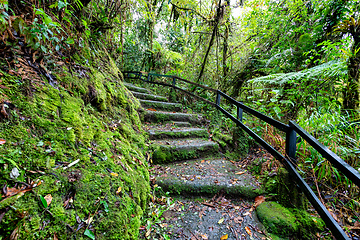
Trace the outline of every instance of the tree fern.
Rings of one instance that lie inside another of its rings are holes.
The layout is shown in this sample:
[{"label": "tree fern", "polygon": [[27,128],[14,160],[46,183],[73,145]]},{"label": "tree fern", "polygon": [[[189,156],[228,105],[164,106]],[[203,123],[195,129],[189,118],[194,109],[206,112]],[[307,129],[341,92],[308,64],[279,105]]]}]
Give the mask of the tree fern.
[{"label": "tree fern", "polygon": [[285,73],[281,73],[273,74],[249,80],[249,82],[256,83],[260,83],[275,84],[282,85],[289,82],[294,80],[311,79],[317,79],[321,78],[325,79],[333,77],[345,76],[347,73],[347,66],[345,61],[341,60],[333,60],[311,68],[296,72]]}]

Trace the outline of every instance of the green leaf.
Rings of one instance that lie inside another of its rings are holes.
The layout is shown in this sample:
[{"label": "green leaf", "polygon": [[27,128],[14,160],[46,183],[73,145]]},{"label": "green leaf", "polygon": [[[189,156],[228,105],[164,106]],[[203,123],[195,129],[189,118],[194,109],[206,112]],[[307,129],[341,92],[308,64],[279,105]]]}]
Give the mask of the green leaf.
[{"label": "green leaf", "polygon": [[40,195],[40,199],[45,209],[46,208],[48,207],[46,200],[44,199],[45,198]]},{"label": "green leaf", "polygon": [[56,1],[55,3],[49,6],[49,8],[53,8],[57,6],[58,4]]},{"label": "green leaf", "polygon": [[86,229],[84,233],[84,235],[88,237],[93,240],[95,240],[95,236],[93,232],[91,230],[87,229]]},{"label": "green leaf", "polygon": [[66,43],[70,44],[74,44],[74,42],[75,44],[74,39],[70,38],[68,38],[66,42]]},{"label": "green leaf", "polygon": [[59,10],[62,9],[62,8],[67,6],[67,3],[63,2],[64,1],[59,1],[58,4],[58,8]]},{"label": "green leaf", "polygon": [[41,45],[41,50],[45,53],[47,53],[47,50],[45,46]]},{"label": "green leaf", "polygon": [[48,15],[44,14],[46,15],[43,15],[44,21],[46,25],[50,25],[48,24],[52,23],[52,20]]},{"label": "green leaf", "polygon": [[102,200],[103,201],[99,201],[104,205],[104,209],[107,214],[109,212],[109,208],[107,202]]}]

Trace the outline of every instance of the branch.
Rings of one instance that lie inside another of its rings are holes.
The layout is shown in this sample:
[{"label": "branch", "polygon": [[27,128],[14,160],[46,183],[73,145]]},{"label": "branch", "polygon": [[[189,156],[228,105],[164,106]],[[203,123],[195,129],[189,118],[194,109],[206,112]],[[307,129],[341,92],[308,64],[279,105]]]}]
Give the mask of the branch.
[{"label": "branch", "polygon": [[180,7],[176,5],[173,3],[171,3],[173,6],[181,10],[188,11],[190,11],[201,17],[203,20],[208,21],[212,21],[208,19],[200,13],[195,10],[190,8]]}]

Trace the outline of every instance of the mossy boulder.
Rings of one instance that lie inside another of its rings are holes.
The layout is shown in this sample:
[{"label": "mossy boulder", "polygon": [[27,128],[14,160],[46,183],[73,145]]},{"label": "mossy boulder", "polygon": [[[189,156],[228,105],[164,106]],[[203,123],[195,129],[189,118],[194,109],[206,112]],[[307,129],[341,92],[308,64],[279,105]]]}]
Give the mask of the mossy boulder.
[{"label": "mossy boulder", "polygon": [[[146,207],[150,190],[149,181],[148,165],[144,156],[147,150],[146,141],[146,133],[142,130],[139,116],[136,110],[140,107],[139,103],[123,85],[121,75],[112,60],[104,54],[93,59],[95,68],[89,66],[83,77],[63,71],[57,73],[59,85],[55,88],[46,83],[39,84],[33,89],[32,96],[28,96],[21,83],[22,79],[0,72],[5,76],[1,83],[10,88],[1,89],[1,93],[15,106],[9,118],[0,119],[1,138],[6,140],[5,144],[0,145],[0,185],[12,188],[16,187],[15,182],[39,183],[33,190],[21,193],[12,197],[0,199],[0,208],[6,212],[0,224],[0,239],[9,237],[12,233],[20,239],[47,239],[56,237],[60,239],[84,239],[85,221],[92,222],[87,228],[94,232],[96,239],[138,239],[140,220]],[[45,209],[39,198],[51,194],[52,203]],[[10,178],[10,172],[16,166],[21,174],[16,180]],[[68,164],[76,162],[74,166],[67,168]],[[98,58],[108,63],[98,63]],[[25,184],[17,184],[18,187],[25,187]]]},{"label": "mossy boulder", "polygon": [[293,236],[298,232],[299,228],[299,224],[296,218],[290,211],[279,204],[275,202],[266,202],[259,205],[256,209],[257,214],[259,219],[265,226],[269,231],[283,237]]},{"label": "mossy boulder", "polygon": [[319,218],[312,216],[304,210],[293,209],[289,209],[284,207],[278,203],[274,202],[264,202],[255,209],[259,219],[264,225],[268,231],[280,237],[287,238],[308,239],[312,239],[315,237],[315,233],[319,231],[323,231],[325,226],[323,221]]}]

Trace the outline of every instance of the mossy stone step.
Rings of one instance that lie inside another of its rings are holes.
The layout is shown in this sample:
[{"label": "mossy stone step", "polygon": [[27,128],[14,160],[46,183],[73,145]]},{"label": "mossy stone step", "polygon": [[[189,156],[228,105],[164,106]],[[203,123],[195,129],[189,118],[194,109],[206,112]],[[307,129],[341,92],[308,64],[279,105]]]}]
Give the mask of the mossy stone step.
[{"label": "mossy stone step", "polygon": [[141,105],[145,108],[152,108],[157,110],[174,111],[180,111],[182,107],[182,105],[178,103],[173,103],[157,101],[150,100],[146,100],[140,99],[140,101]]},{"label": "mossy stone step", "polygon": [[188,122],[177,122],[176,121],[172,122],[173,125],[179,127],[191,127],[191,124]]},{"label": "mossy stone step", "polygon": [[312,216],[306,211],[293,208],[286,208],[278,203],[274,202],[263,202],[256,208],[256,212],[260,220],[270,232],[280,237],[288,239],[288,238],[295,239],[316,239],[316,233],[320,231],[321,232],[324,230],[325,224],[321,218],[316,217]]},{"label": "mossy stone step", "polygon": [[158,129],[150,129],[148,132],[151,140],[160,139],[165,139],[186,138],[206,138],[210,137],[206,129],[198,128],[175,128],[173,129],[162,129],[164,130]]},{"label": "mossy stone step", "polygon": [[153,163],[170,163],[170,162],[186,160],[209,156],[215,156],[219,155],[218,148],[219,150],[217,143],[200,139],[179,139],[177,140],[155,140],[151,142],[151,147],[153,151],[152,159]]},{"label": "mossy stone step", "polygon": [[124,84],[129,90],[141,93],[150,93],[150,91],[148,89],[136,86],[136,85],[126,82],[124,82]]},{"label": "mossy stone step", "polygon": [[218,192],[222,191],[233,196],[251,199],[264,193],[256,179],[245,170],[238,167],[229,161],[224,159],[199,159],[178,163],[172,163],[155,167],[151,174],[155,179],[156,184],[162,187],[163,190],[168,191],[174,194],[207,195],[212,196]]},{"label": "mossy stone step", "polygon": [[152,94],[144,93],[133,91],[131,91],[133,95],[137,98],[145,100],[149,100],[162,101],[166,102],[168,101],[166,97],[161,96]]},{"label": "mossy stone step", "polygon": [[146,122],[156,122],[154,123],[161,122],[163,123],[169,121],[185,122],[189,122],[195,124],[200,124],[202,117],[201,115],[197,114],[180,113],[176,112],[153,111],[150,110],[145,110],[143,113],[145,123]]}]

